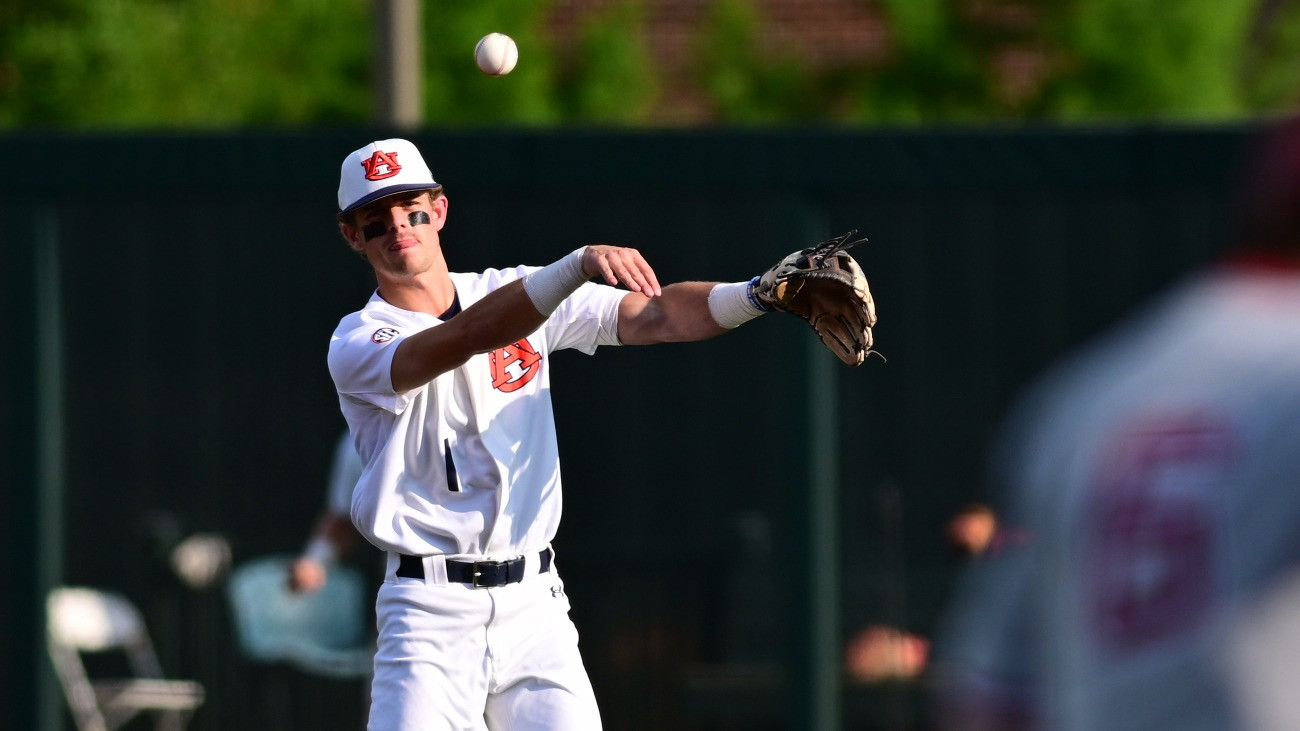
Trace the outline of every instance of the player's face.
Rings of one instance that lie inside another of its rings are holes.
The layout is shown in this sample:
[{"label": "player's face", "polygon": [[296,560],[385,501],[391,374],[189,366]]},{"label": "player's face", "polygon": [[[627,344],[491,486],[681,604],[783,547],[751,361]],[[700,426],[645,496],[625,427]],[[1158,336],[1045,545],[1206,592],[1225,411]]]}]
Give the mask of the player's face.
[{"label": "player's face", "polygon": [[342,225],[344,235],[355,250],[363,253],[378,273],[396,276],[411,276],[421,274],[428,270],[440,254],[438,233],[444,225],[447,211],[447,201],[444,195],[433,198],[426,190],[390,196],[371,203],[357,210],[352,223]]}]

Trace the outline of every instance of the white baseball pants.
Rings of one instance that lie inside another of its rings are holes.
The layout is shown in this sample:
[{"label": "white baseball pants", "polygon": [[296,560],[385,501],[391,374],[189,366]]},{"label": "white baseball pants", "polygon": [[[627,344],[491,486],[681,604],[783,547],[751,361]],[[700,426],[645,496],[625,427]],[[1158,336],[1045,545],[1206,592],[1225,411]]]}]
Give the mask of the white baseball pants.
[{"label": "white baseball pants", "polygon": [[592,687],[578,650],[577,631],[568,615],[570,604],[553,565],[549,573],[537,573],[533,566],[521,582],[494,588],[475,588],[462,584],[442,583],[446,566],[429,565],[440,558],[426,558],[426,579],[397,577],[392,573],[395,562],[391,556],[387,576],[378,593],[376,608],[379,633],[368,730],[373,731],[598,731],[602,726]]}]

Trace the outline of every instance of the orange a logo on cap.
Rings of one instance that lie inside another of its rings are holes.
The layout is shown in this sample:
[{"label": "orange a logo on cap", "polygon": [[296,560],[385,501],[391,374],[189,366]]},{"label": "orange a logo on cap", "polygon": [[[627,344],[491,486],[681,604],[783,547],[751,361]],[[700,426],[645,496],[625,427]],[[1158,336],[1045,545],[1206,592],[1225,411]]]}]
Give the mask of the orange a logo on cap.
[{"label": "orange a logo on cap", "polygon": [[377,150],[370,158],[361,162],[366,172],[365,179],[373,181],[381,180],[398,174],[402,170],[401,166],[397,161],[397,153]]}]

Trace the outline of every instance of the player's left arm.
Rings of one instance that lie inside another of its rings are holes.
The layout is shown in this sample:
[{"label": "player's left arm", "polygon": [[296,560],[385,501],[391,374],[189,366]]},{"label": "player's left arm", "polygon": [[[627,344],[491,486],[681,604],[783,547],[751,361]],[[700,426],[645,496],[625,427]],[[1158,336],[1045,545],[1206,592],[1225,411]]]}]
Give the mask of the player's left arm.
[{"label": "player's left arm", "polygon": [[626,345],[639,345],[669,342],[685,342],[701,340],[717,336],[729,330],[717,323],[710,311],[709,296],[716,284],[712,282],[680,282],[663,287],[661,296],[651,298],[637,292],[631,292],[621,300],[618,312],[619,341]]}]

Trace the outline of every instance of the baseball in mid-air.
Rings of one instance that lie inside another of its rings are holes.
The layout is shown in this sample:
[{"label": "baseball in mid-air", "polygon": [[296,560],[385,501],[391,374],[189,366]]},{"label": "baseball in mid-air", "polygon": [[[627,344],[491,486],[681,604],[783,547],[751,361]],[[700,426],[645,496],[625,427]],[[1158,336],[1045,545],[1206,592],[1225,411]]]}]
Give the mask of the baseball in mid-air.
[{"label": "baseball in mid-air", "polygon": [[475,60],[480,70],[489,75],[498,76],[508,74],[515,66],[518,60],[518,49],[514,40],[508,36],[500,33],[493,32],[483,37],[478,43],[475,49]]}]

